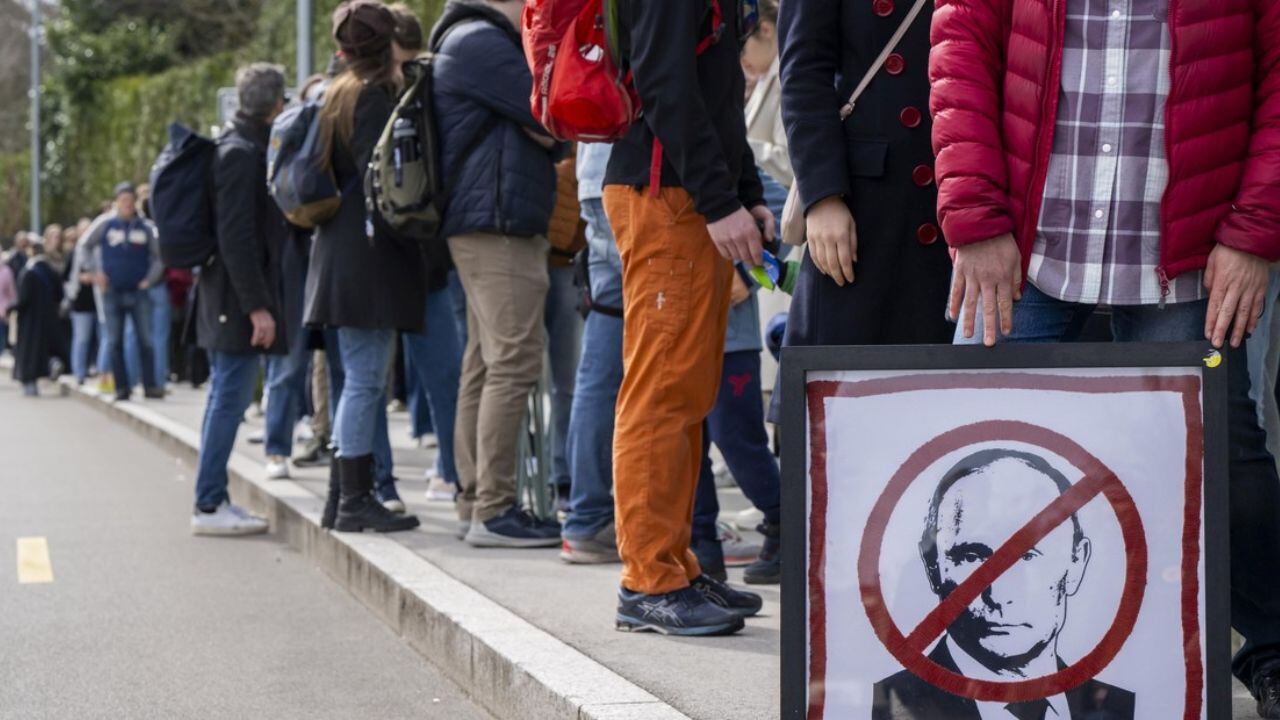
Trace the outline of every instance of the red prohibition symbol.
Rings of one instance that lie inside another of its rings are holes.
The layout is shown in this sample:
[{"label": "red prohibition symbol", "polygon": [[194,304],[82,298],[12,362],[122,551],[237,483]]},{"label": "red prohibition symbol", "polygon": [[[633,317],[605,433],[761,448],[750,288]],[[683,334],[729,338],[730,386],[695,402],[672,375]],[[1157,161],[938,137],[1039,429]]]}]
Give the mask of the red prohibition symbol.
[{"label": "red prohibition symbol", "polygon": [[[1131,495],[1111,470],[1072,439],[1046,428],[1018,421],[987,421],[956,428],[934,438],[913,453],[892,478],[871,511],[859,553],[858,570],[863,606],[877,637],[903,666],[930,684],[955,695],[982,701],[1019,702],[1050,697],[1078,686],[1097,675],[1117,656],[1135,626],[1146,589],[1148,552],[1141,518]],[[1126,570],[1121,599],[1115,620],[1095,648],[1071,666],[1046,676],[1011,682],[996,682],[974,679],[949,671],[927,658],[926,650],[959,616],[964,609],[1051,531],[1100,494],[1114,511],[1124,539]],[[904,634],[891,617],[883,596],[879,573],[881,551],[890,517],[913,480],[946,454],[979,443],[1002,441],[1039,446],[1062,457],[1083,472],[1083,479],[1033,517],[935,608],[908,634]]]}]

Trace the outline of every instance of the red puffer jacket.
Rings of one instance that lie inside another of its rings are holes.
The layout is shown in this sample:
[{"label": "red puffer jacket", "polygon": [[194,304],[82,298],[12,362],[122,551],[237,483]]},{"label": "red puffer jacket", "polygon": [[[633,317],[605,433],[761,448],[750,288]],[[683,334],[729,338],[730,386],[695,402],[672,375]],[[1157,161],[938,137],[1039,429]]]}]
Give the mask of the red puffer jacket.
[{"label": "red puffer jacket", "polygon": [[[1170,172],[1162,206],[1161,280],[1203,267],[1216,242],[1274,261],[1280,257],[1280,2],[1273,0],[1168,0],[1172,47],[1170,92],[1166,110],[1166,151]],[[956,247],[1013,232],[1027,261],[1035,236],[1052,145],[1058,101],[1067,0],[936,0],[930,61],[931,102],[940,216],[946,240]]]}]

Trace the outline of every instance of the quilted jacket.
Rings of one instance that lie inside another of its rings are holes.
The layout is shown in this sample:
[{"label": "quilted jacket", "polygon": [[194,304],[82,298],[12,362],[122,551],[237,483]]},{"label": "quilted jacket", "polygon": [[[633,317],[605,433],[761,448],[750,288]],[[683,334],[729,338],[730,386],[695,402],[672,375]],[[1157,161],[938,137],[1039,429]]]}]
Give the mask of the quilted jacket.
[{"label": "quilted jacket", "polygon": [[[1203,267],[1217,242],[1274,261],[1280,258],[1280,48],[1280,3],[1272,0],[1169,0],[1169,19],[1172,42],[1171,82],[1165,117],[1169,178],[1162,205],[1161,280]],[[937,0],[931,35],[930,77],[932,84],[933,141],[939,185],[939,213],[946,240],[955,248],[1012,231],[1027,260],[1034,240],[1053,140],[1059,91],[1067,0]]]}]

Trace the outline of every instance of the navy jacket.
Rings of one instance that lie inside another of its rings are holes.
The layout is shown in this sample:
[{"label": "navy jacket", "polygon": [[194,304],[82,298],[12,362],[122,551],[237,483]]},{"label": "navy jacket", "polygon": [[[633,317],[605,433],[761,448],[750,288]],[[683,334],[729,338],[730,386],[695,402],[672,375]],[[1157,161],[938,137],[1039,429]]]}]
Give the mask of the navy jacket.
[{"label": "navy jacket", "polygon": [[556,176],[553,163],[561,148],[545,149],[527,135],[525,130],[547,134],[531,113],[529,95],[532,82],[517,32],[503,15],[479,2],[456,0],[449,2],[431,35],[431,45],[439,54],[435,66],[434,89],[435,112],[440,133],[447,202],[441,235],[446,238],[478,231],[519,236],[546,235],[555,200]]}]

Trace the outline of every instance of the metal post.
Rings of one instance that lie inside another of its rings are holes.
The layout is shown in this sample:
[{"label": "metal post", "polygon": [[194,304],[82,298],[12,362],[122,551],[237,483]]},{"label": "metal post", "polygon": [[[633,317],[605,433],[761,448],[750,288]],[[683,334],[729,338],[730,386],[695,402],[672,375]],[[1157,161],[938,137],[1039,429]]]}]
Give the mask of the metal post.
[{"label": "metal post", "polygon": [[308,77],[312,74],[313,60],[312,40],[313,18],[312,0],[297,0],[296,82],[295,87],[301,89]]},{"label": "metal post", "polygon": [[40,107],[40,70],[41,14],[40,0],[31,0],[31,25],[30,29],[31,71],[29,96],[31,105],[31,173],[30,182],[31,196],[30,201],[31,215],[30,224],[32,232],[41,233],[41,151],[40,128],[41,124]]}]

